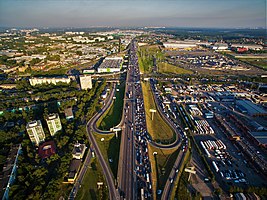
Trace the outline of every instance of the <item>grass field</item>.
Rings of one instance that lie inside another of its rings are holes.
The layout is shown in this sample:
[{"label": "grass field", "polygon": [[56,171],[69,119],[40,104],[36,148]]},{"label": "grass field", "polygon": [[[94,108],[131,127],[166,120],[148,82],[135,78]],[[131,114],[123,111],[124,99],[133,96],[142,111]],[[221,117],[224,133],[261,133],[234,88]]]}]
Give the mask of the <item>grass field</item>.
[{"label": "grass field", "polygon": [[[92,158],[91,163],[90,161],[90,166],[86,173],[80,188],[78,191],[76,198],[78,200],[89,200],[104,199],[108,199],[108,190],[106,187],[107,185],[105,181],[104,177],[102,173],[101,167],[99,163],[96,158]],[[103,182],[104,184],[99,190],[97,187],[97,182]]]},{"label": "grass field", "polygon": [[[183,170],[177,175],[180,175],[178,181],[177,179],[177,183],[175,183],[176,187],[175,191],[173,191],[171,198],[175,198],[174,197],[177,199],[188,200],[192,199],[197,200],[203,199],[201,197],[201,194],[198,192],[194,193],[196,194],[191,194],[188,190],[188,184],[190,184],[188,180],[189,174]],[[184,167],[182,168],[187,167],[191,165],[188,164],[191,158],[191,154],[188,153],[185,158],[184,163]]]},{"label": "grass field", "polygon": [[[152,172],[152,180],[154,192],[154,196],[156,196],[156,191],[160,189],[161,190],[163,190],[166,182],[169,176],[169,174],[173,166],[179,152],[179,149],[165,150],[161,150],[156,148],[149,145],[149,157],[151,162]],[[153,152],[157,152],[157,155],[153,155]]]},{"label": "grass field", "polygon": [[119,92],[116,92],[116,98],[113,104],[109,110],[105,113],[103,118],[101,117],[97,124],[98,128],[102,130],[111,130],[109,129],[119,124],[120,121],[122,116],[123,107],[123,103],[125,88],[125,83],[121,84],[116,88],[119,88]]},{"label": "grass field", "polygon": [[159,63],[158,64],[158,72],[160,73],[175,74],[192,74],[193,72],[189,70],[184,69],[180,67],[176,66],[173,65],[165,62],[161,62]]},{"label": "grass field", "polygon": [[190,194],[187,190],[188,181],[189,173],[187,173],[184,171],[183,171],[180,177],[177,188],[175,192],[175,197],[179,199],[187,200],[192,199],[191,195]]},{"label": "grass field", "polygon": [[[113,135],[102,135],[94,133],[95,138],[97,142],[103,156],[107,163],[109,163],[110,168],[115,178],[117,177],[117,173],[118,167],[119,158],[121,135],[122,134],[118,133],[118,138],[116,138],[116,136],[112,134]],[[114,162],[109,162],[110,157],[113,161]],[[104,141],[101,141],[101,138],[104,138]]]},{"label": "grass field", "polygon": [[259,58],[260,59],[256,58],[258,59],[252,58],[240,58],[240,60],[248,63],[262,68],[266,70],[267,70],[267,59]]},{"label": "grass field", "polygon": [[146,74],[151,73],[153,69],[153,57],[156,58],[157,62],[158,60],[162,60],[164,59],[164,55],[161,51],[158,45],[153,45],[149,46],[143,46],[138,49],[138,61],[140,69],[140,72]]},{"label": "grass field", "polygon": [[153,139],[154,140],[159,140],[163,142],[173,141],[175,138],[174,132],[172,130],[167,123],[163,120],[158,112],[155,112],[153,122],[151,118],[151,113],[149,113],[149,109],[156,109],[156,107],[151,90],[149,83],[145,82],[143,83],[142,84],[142,88],[143,92],[144,102],[146,117],[147,128],[149,133]]}]

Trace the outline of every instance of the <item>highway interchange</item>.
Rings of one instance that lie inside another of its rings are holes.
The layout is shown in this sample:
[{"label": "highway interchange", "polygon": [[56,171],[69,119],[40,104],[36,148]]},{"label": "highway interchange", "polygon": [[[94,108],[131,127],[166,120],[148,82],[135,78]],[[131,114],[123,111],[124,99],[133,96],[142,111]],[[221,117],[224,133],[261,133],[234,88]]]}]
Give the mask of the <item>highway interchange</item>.
[{"label": "highway interchange", "polygon": [[[116,128],[121,128],[121,138],[120,155],[118,169],[117,182],[113,175],[110,168],[104,159],[95,139],[93,133],[102,134],[115,134],[110,131],[103,131],[98,129],[96,123],[105,112],[111,107],[116,88],[114,83],[104,107],[90,119],[87,124],[87,132],[88,138],[91,144],[91,148],[88,152],[77,179],[70,195],[68,199],[74,199],[80,186],[80,185],[90,161],[92,151],[94,152],[99,161],[109,189],[109,199],[141,199],[154,199],[153,195],[151,177],[151,166],[148,154],[148,143],[157,148],[162,149],[168,149],[179,148],[186,139],[182,130],[178,125],[176,120],[168,116],[164,109],[160,107],[160,101],[157,96],[152,79],[150,84],[153,92],[153,96],[158,110],[161,116],[169,125],[175,133],[175,141],[169,144],[165,144],[157,143],[151,139],[147,131],[146,125],[145,112],[142,89],[140,81],[140,73],[138,64],[137,49],[137,43],[133,40],[130,45],[129,50],[129,62],[126,79],[123,115],[121,122]],[[184,150],[179,152],[175,163],[164,188],[161,199],[165,200],[169,199],[173,189],[173,183],[177,177],[177,173],[184,157],[185,152]]]}]

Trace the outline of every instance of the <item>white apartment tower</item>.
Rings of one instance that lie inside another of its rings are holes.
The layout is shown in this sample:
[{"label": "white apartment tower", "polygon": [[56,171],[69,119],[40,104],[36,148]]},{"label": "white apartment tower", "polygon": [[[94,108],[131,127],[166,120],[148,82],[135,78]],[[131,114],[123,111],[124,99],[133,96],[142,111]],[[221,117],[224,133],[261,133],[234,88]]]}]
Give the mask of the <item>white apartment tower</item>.
[{"label": "white apartment tower", "polygon": [[46,120],[51,136],[54,136],[56,132],[62,129],[62,127],[60,119],[58,114],[56,113],[54,114],[49,114]]},{"label": "white apartment tower", "polygon": [[27,131],[28,134],[31,141],[34,145],[39,146],[39,143],[45,140],[45,135],[43,130],[42,125],[40,120],[29,122],[26,127]]}]

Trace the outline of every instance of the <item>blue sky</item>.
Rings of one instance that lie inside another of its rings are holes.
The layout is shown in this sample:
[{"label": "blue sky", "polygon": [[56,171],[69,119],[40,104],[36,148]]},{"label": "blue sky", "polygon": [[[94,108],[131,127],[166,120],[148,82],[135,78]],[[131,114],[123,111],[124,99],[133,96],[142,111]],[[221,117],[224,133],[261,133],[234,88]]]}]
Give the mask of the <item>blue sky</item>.
[{"label": "blue sky", "polygon": [[0,26],[15,27],[79,27],[102,26],[145,26],[200,27],[219,27],[223,28],[230,27],[266,27],[266,4],[265,0],[104,0],[36,0],[0,0]]}]

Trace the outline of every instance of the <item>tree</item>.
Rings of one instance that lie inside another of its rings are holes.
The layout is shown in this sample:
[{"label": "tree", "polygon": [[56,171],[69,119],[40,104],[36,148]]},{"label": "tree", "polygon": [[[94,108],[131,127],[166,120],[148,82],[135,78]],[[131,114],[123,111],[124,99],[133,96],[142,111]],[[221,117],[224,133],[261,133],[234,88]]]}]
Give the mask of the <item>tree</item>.
[{"label": "tree", "polygon": [[82,51],[76,51],[76,54],[80,56],[84,55],[83,54]]},{"label": "tree", "polygon": [[32,66],[33,66],[42,61],[40,60],[42,59],[36,58],[34,58],[29,62],[31,67]]}]

